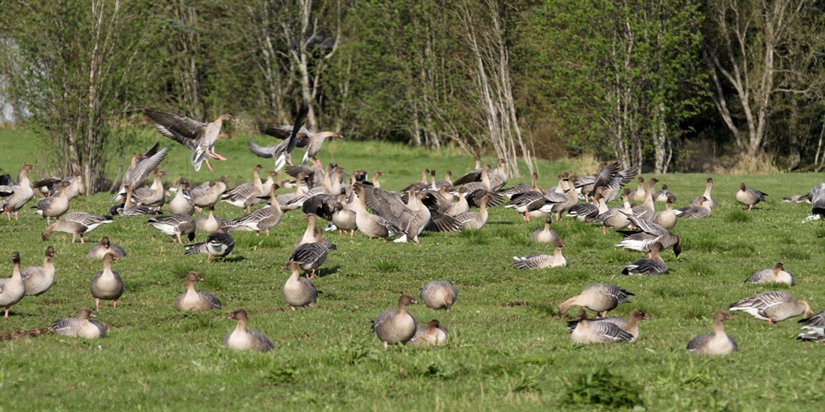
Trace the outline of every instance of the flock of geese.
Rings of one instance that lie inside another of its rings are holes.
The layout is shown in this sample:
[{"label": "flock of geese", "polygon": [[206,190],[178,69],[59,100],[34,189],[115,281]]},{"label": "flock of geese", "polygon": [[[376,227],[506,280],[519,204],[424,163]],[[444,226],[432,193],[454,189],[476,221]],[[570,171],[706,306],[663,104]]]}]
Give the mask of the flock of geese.
[{"label": "flock of geese", "polygon": [[[552,228],[552,219],[575,219],[621,233],[625,238],[615,246],[648,254],[622,267],[624,275],[658,275],[669,271],[661,253],[671,248],[677,260],[683,248],[680,236],[670,231],[680,219],[709,217],[718,204],[711,195],[713,180],[708,177],[706,189],[685,207],[674,209],[675,196],[655,178],[644,179],[633,169],[620,170],[618,163],[602,163],[594,176],[559,175],[558,185],[545,190],[537,185],[537,174],[532,174],[532,183],[506,187],[508,176],[502,159],[494,166],[482,164],[477,156],[475,169],[453,181],[449,171],[441,181],[432,170],[424,169],[420,179],[397,193],[380,188],[381,172],[351,171],[349,182],[345,182],[345,169],[333,162],[324,166],[315,158],[327,138],[342,138],[335,132],[313,133],[302,126],[307,112],[303,106],[293,126],[261,127],[262,132],[284,141],[268,148],[248,141],[248,149],[259,157],[275,159],[275,169],[261,180],[262,164],[252,168],[252,181],[228,189],[225,177],[190,187],[188,179],[180,178],[169,201],[162,179],[166,173],[159,168],[169,149],[157,145],[133,156],[107,216],[69,210],[71,200],[84,191],[80,173],[68,178],[45,178],[33,183],[28,178],[34,166],[25,163],[15,181],[7,175],[0,177],[1,212],[14,219],[38,191],[44,196],[34,208],[48,221],[41,237],[45,242],[54,231],[72,234],[72,243],[102,225],[114,222],[113,216],[146,215],[147,223],[183,246],[183,255],[206,254],[209,265],[215,257],[224,260],[234,250],[233,230],[270,234],[285,212],[302,209],[307,226],[283,268],[291,273],[282,288],[282,297],[292,310],[316,305],[319,292],[311,280],[337,246],[324,237],[319,218],[328,222],[325,229],[353,236],[356,231],[369,238],[418,243],[422,231],[447,232],[483,229],[488,219],[488,208],[502,206],[514,209],[525,220],[544,219],[544,226],[530,234],[531,241],[552,244],[554,254],[515,257],[512,266],[518,269],[541,269],[567,266],[563,253],[565,243]],[[641,308],[631,311],[627,319],[605,316],[635,294],[616,285],[595,282],[558,306],[559,319],[573,307],[580,307],[576,320],[568,322],[571,340],[578,343],[633,342],[639,337],[639,321],[649,318]],[[226,113],[209,124],[175,114],[147,111],[158,132],[192,151],[191,163],[197,172],[204,161],[211,171],[210,159],[227,160],[214,151],[217,140],[232,137],[221,133],[222,122],[236,120]],[[814,314],[809,305],[784,291],[767,291],[730,304],[728,310],[745,312],[770,324],[802,315],[804,324],[800,340],[825,340],[825,311]],[[386,349],[390,344],[445,344],[449,331],[435,319],[420,327],[407,307],[418,302],[411,295],[402,293],[395,309],[387,310],[374,319],[372,329]],[[0,304],[8,318],[10,308],[26,297],[46,293],[54,282],[53,246],[45,249],[43,265],[21,268],[19,252],[12,253],[13,270],[11,278],[0,279]],[[102,260],[103,269],[89,283],[97,312],[102,300],[112,300],[114,308],[125,290],[121,277],[111,266],[128,254],[105,235],[88,251],[87,258]],[[235,349],[271,350],[274,346],[264,333],[248,328],[249,314],[242,308],[231,311],[228,317],[237,321],[236,328],[224,336],[223,345]],[[721,309],[713,315],[713,334],[699,335],[686,345],[690,353],[727,354],[737,350],[737,342],[726,334],[722,322],[732,317]],[[95,313],[85,306],[76,317],[57,320],[50,328],[57,334],[87,338],[105,337],[107,328],[93,319]],[[215,295],[195,289],[202,276],[191,270],[184,279],[186,289],[173,303],[181,311],[222,309],[222,304]],[[454,284],[446,281],[432,281],[420,288],[419,298],[429,309],[449,311],[459,296]],[[753,273],[745,282],[795,284],[794,276],[779,262],[773,267]],[[804,221],[820,219],[825,213],[825,182],[803,195],[785,200],[811,202],[813,212]],[[734,197],[750,211],[768,195],[743,183]],[[243,210],[244,215],[227,220],[214,216],[215,203],[224,202]],[[205,241],[184,246],[183,236],[194,242],[196,230],[209,233]],[[300,165],[291,162],[293,148],[304,148],[305,154]],[[276,181],[278,171],[283,170],[296,179]],[[635,179],[638,185],[636,190],[624,187]],[[665,209],[656,211],[655,202],[665,202]],[[621,199],[620,207],[607,207],[615,199]],[[194,219],[195,211],[203,211],[205,216]],[[144,181],[151,177],[152,184],[144,187]],[[585,309],[596,312],[590,319]],[[165,205],[170,214],[160,214]]]}]

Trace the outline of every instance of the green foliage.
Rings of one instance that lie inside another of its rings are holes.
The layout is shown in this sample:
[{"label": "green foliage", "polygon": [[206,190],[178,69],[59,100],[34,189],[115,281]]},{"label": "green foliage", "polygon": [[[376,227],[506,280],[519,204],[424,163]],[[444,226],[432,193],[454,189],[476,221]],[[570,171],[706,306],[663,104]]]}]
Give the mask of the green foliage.
[{"label": "green foliage", "polygon": [[643,405],[642,392],[642,387],[623,377],[612,374],[608,366],[591,373],[580,375],[567,390],[565,400],[569,404],[586,404],[599,405],[610,408],[630,408]]}]

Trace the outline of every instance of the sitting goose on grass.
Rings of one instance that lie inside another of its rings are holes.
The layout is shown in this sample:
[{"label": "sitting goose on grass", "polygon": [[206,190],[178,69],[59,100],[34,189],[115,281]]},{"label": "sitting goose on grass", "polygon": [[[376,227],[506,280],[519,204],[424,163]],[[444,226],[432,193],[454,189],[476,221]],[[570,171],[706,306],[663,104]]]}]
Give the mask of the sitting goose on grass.
[{"label": "sitting goose on grass", "polygon": [[105,326],[96,320],[90,319],[97,316],[89,308],[83,307],[79,312],[77,318],[64,318],[56,321],[51,325],[50,329],[58,335],[74,337],[79,337],[88,339],[101,338],[106,336],[106,330]]},{"label": "sitting goose on grass", "polygon": [[798,340],[825,341],[825,311],[821,311],[810,317],[800,320],[799,323],[805,324],[800,328],[804,331],[798,335]]},{"label": "sitting goose on grass", "polygon": [[103,236],[98,244],[93,245],[89,250],[90,251],[86,254],[87,259],[101,259],[108,253],[112,253],[114,257],[118,259],[126,256],[126,252],[119,245],[110,243],[108,236]]},{"label": "sitting goose on grass", "polygon": [[436,310],[443,309],[450,311],[451,306],[454,304],[457,298],[457,292],[453,284],[447,281],[433,281],[426,284],[420,290],[420,296],[422,301],[428,308]]},{"label": "sitting goose on grass", "polygon": [[806,318],[810,318],[813,314],[808,303],[804,301],[798,301],[789,293],[782,291],[767,291],[754,296],[745,298],[730,305],[729,309],[732,311],[743,311],[761,320],[767,320],[769,325],[774,324],[780,321],[801,315]]},{"label": "sitting goose on grass", "polygon": [[554,255],[539,255],[528,257],[514,257],[515,262],[511,266],[520,269],[537,269],[557,267],[562,266],[566,266],[566,260],[562,254],[562,248],[566,246],[560,238],[554,242]]},{"label": "sitting goose on grass", "polygon": [[599,322],[589,321],[585,310],[580,308],[577,321],[574,328],[570,333],[571,338],[575,343],[584,344],[614,342],[629,342],[633,340],[633,335],[629,332],[612,323],[603,321]]},{"label": "sitting goose on grass", "polygon": [[408,305],[417,303],[409,294],[402,293],[398,301],[398,305],[397,310],[387,310],[380,314],[373,322],[372,328],[374,332],[383,343],[384,349],[387,349],[390,344],[400,343],[404,344],[413,338],[416,332],[416,323],[414,317],[406,310]]},{"label": "sitting goose on grass", "polygon": [[[633,336],[630,342],[634,342],[638,339],[639,331],[638,322],[641,320],[648,320],[650,319],[644,311],[640,309],[634,309],[628,316],[627,320],[619,317],[610,317],[598,319],[590,319],[587,321],[591,323],[604,322],[611,323],[628,332]],[[575,320],[567,323],[568,330],[571,332],[575,329],[579,321]]]},{"label": "sitting goose on grass", "polygon": [[711,207],[707,205],[707,198],[704,196],[700,196],[694,201],[692,205],[680,208],[674,211],[674,212],[678,218],[707,218],[711,216]]},{"label": "sitting goose on grass", "polygon": [[729,314],[722,310],[715,311],[713,319],[713,325],[714,333],[710,334],[704,334],[697,336],[687,344],[687,350],[692,353],[698,354],[715,355],[726,355],[738,351],[738,347],[736,341],[725,333],[723,321],[734,319]]},{"label": "sitting goose on grass", "polygon": [[547,217],[543,229],[537,229],[531,233],[530,241],[541,243],[553,243],[561,238],[559,236],[555,230],[551,229],[551,225],[552,219],[549,217]]},{"label": "sitting goose on grass", "polygon": [[265,352],[274,349],[274,345],[266,335],[256,330],[247,328],[248,322],[248,316],[246,311],[242,308],[229,312],[228,319],[233,319],[238,322],[236,328],[228,333],[224,338],[223,343],[225,347],[237,350],[256,350]]},{"label": "sitting goose on grass", "polygon": [[783,264],[779,261],[774,268],[763,269],[755,273],[746,279],[745,283],[783,283],[791,286],[795,285],[795,280],[793,274],[785,270]]},{"label": "sitting goose on grass", "polygon": [[609,311],[615,308],[622,303],[630,303],[628,297],[635,295],[624,288],[604,283],[594,283],[585,287],[580,294],[568,299],[559,306],[558,311],[557,318],[561,318],[572,306],[580,306],[592,310],[596,312],[596,318],[601,318]]},{"label": "sitting goose on grass", "polygon": [[446,344],[448,335],[448,331],[445,327],[441,326],[438,320],[434,319],[425,326],[418,327],[413,337],[406,343],[413,345],[427,345],[436,346]]},{"label": "sitting goose on grass", "polygon": [[621,273],[625,275],[655,275],[665,273],[668,271],[667,266],[659,254],[663,247],[661,242],[655,242],[651,247],[647,258],[638,259],[624,267]]},{"label": "sitting goose on grass", "polygon": [[175,301],[175,306],[178,311],[186,311],[190,310],[197,311],[201,311],[215,309],[221,309],[221,303],[218,298],[209,292],[197,291],[194,284],[204,279],[195,271],[190,271],[184,279],[187,291],[179,295]]},{"label": "sitting goose on grass", "polygon": [[317,300],[318,292],[313,283],[308,279],[300,276],[300,272],[301,268],[298,262],[291,261],[281,268],[290,270],[291,274],[285,283],[282,289],[282,295],[293,311],[298,307],[302,307],[307,306],[311,307],[315,305]]}]

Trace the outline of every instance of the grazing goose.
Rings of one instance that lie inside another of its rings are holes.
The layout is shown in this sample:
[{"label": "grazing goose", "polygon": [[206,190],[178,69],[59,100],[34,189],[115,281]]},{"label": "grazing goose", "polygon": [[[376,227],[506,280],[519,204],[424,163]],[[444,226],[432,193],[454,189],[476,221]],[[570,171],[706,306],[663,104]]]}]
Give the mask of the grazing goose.
[{"label": "grazing goose", "polygon": [[[713,185],[713,178],[707,178],[707,182],[705,190],[702,196],[706,199],[700,203],[709,208],[714,208],[718,206],[718,202],[711,197],[711,192]],[[697,202],[698,196],[691,201],[691,205]]]},{"label": "grazing goose", "polygon": [[233,251],[235,243],[233,237],[225,231],[225,227],[221,227],[218,231],[208,235],[206,241],[187,246],[184,255],[202,254],[206,253],[208,256],[207,260],[208,264],[211,264],[211,256],[222,257],[222,261],[225,261],[227,256]]},{"label": "grazing goose", "polygon": [[231,349],[240,350],[256,350],[266,352],[274,349],[274,345],[265,334],[253,329],[247,329],[248,321],[248,317],[247,312],[243,309],[237,309],[229,313],[228,319],[233,319],[238,321],[237,325],[235,329],[231,331],[224,337],[223,342],[224,346]]},{"label": "grazing goose", "polygon": [[89,318],[97,317],[89,308],[83,307],[78,313],[77,318],[65,318],[55,321],[50,328],[55,333],[62,336],[79,337],[89,339],[101,338],[106,336],[106,329],[104,325],[97,321]]},{"label": "grazing goose", "polygon": [[[331,138],[343,139],[345,137],[337,132],[312,132],[302,126],[296,136],[296,147],[305,149],[305,153],[302,160],[302,165],[304,165],[310,160],[317,161],[316,156],[321,149],[326,139]],[[264,134],[281,139],[287,139],[291,136],[294,126],[288,125],[287,126],[271,127],[264,126],[259,129]]]},{"label": "grazing goose", "polygon": [[663,249],[662,242],[655,242],[650,248],[649,257],[638,259],[624,267],[621,274],[628,275],[655,275],[664,273],[668,270],[667,266],[658,253]]},{"label": "grazing goose", "polygon": [[629,193],[629,189],[625,189],[624,193],[622,194],[623,208],[610,208],[605,212],[599,215],[593,219],[593,223],[602,225],[603,233],[604,237],[606,234],[606,228],[621,229],[628,227],[631,223],[628,218],[633,212],[628,199]]},{"label": "grazing goose", "polygon": [[578,320],[570,334],[571,339],[576,343],[583,344],[615,342],[629,342],[633,340],[633,335],[629,332],[612,323],[603,321],[597,322],[587,320],[587,315],[585,309],[579,309]]},{"label": "grazing goose", "polygon": [[26,291],[26,295],[34,296],[38,296],[46,292],[53,284],[56,271],[52,259],[55,255],[53,246],[48,246],[45,251],[43,265],[27,267],[21,270],[21,275],[24,281]]},{"label": "grazing goose", "polygon": [[175,214],[185,213],[190,215],[194,214],[195,210],[194,204],[192,202],[187,180],[185,178],[181,178],[178,185],[178,189],[174,198],[169,202],[168,206],[170,213]]},{"label": "grazing goose", "polygon": [[723,321],[734,319],[729,314],[722,310],[717,310],[713,317],[713,323],[714,333],[710,334],[704,334],[697,336],[687,344],[687,350],[692,353],[698,354],[715,355],[726,355],[738,351],[738,347],[736,341],[725,333],[724,328]]},{"label": "grazing goose", "polygon": [[300,276],[300,272],[301,268],[299,263],[294,261],[290,261],[282,268],[292,271],[289,277],[286,281],[282,289],[282,294],[285,300],[293,311],[298,307],[310,306],[311,307],[315,305],[317,300],[318,292],[311,280]]},{"label": "grazing goose", "polygon": [[566,266],[566,260],[562,254],[562,249],[565,245],[561,239],[557,239],[554,243],[554,255],[539,255],[528,257],[514,257],[515,262],[511,266],[520,269],[539,269]]},{"label": "grazing goose", "polygon": [[[65,190],[61,190],[54,196],[42,199],[37,203],[36,208],[38,209],[35,213],[43,217],[47,218],[47,224],[51,224],[50,217],[59,217],[68,211],[69,207],[69,200],[67,196],[67,192]],[[69,186],[70,182],[63,181],[60,188],[64,189]]]},{"label": "grazing goose", "polygon": [[676,197],[673,193],[669,192],[667,184],[663,184],[661,190],[654,192],[653,197],[655,202],[665,202],[669,201],[674,202],[676,201]]},{"label": "grazing goose", "polygon": [[767,194],[760,191],[756,189],[746,186],[745,183],[741,183],[739,191],[737,191],[736,196],[737,201],[747,206],[749,211],[751,211],[753,206],[766,199]]},{"label": "grazing goose", "polygon": [[779,261],[774,268],[763,269],[755,273],[746,279],[745,283],[784,283],[792,286],[795,285],[795,279],[792,273],[785,270],[783,264]]},{"label": "grazing goose", "polygon": [[165,202],[165,192],[161,178],[167,174],[165,171],[155,170],[153,184],[148,188],[143,187],[133,191],[132,200],[135,204],[158,208],[162,207]]},{"label": "grazing goose", "polygon": [[401,233],[401,230],[388,220],[378,215],[372,214],[367,211],[365,199],[366,197],[365,188],[362,184],[357,184],[354,189],[355,200],[352,204],[356,215],[356,224],[358,231],[367,236],[373,238],[381,238],[386,239],[398,233]]},{"label": "grazing goose", "polygon": [[188,214],[182,213],[180,214],[176,214],[159,216],[155,216],[148,218],[147,223],[160,231],[166,235],[173,236],[177,238],[178,243],[183,244],[181,237],[181,235],[188,235],[188,239],[191,243],[195,238],[196,224],[194,218]]},{"label": "grazing goose", "polygon": [[29,171],[33,170],[33,165],[27,163],[22,166],[16,184],[14,181],[2,182],[7,184],[0,186],[0,195],[7,198],[3,202],[2,209],[2,213],[6,213],[9,221],[13,213],[17,221],[19,212],[27,202],[31,200],[34,194],[28,175]]},{"label": "grazing goose", "polygon": [[429,308],[434,310],[443,309],[450,311],[451,307],[457,299],[457,292],[453,284],[447,281],[433,281],[426,284],[420,290],[420,297],[424,304]]},{"label": "grazing goose", "polygon": [[551,225],[552,219],[549,217],[547,217],[543,229],[538,229],[532,232],[530,239],[531,241],[541,243],[553,243],[560,238],[555,230],[551,229]]},{"label": "grazing goose", "polygon": [[662,211],[656,212],[653,217],[653,223],[657,224],[663,228],[669,230],[673,228],[676,224],[678,220],[676,215],[672,208],[673,199],[668,198],[666,202],[666,209]]},{"label": "grazing goose", "polygon": [[263,192],[263,186],[258,172],[265,166],[257,165],[252,170],[253,178],[252,182],[243,183],[221,194],[221,201],[225,202],[237,207],[243,208],[247,213],[251,212],[251,206],[260,202],[260,197],[265,196],[268,192]]},{"label": "grazing goose", "polygon": [[269,237],[269,230],[277,225],[280,221],[283,213],[276,195],[276,191],[279,187],[278,183],[270,186],[269,198],[270,196],[270,203],[262,208],[244,216],[234,219],[229,220],[224,222],[225,227],[229,230],[242,230],[255,231],[257,237],[262,229],[266,234]]},{"label": "grazing goose", "polygon": [[127,255],[125,251],[119,245],[110,243],[110,239],[106,236],[103,236],[98,244],[93,245],[89,250],[86,257],[89,259],[101,259],[108,253],[112,253],[117,260]]},{"label": "grazing goose", "polygon": [[461,226],[461,230],[478,230],[484,227],[488,219],[488,212],[487,207],[491,197],[486,193],[481,199],[478,212],[466,212],[453,217]]},{"label": "grazing goose", "polygon": [[186,292],[180,294],[175,301],[175,306],[178,311],[186,311],[190,310],[197,311],[201,311],[215,309],[221,309],[221,302],[213,294],[206,292],[196,290],[195,284],[203,279],[196,271],[189,271],[184,280],[187,290]]},{"label": "grazing goose", "polygon": [[388,310],[383,312],[373,321],[372,328],[374,332],[383,343],[384,349],[387,349],[390,344],[400,343],[405,344],[416,334],[416,323],[414,317],[406,310],[408,305],[417,303],[409,294],[402,293],[398,301],[398,305],[397,310]]},{"label": "grazing goose", "polygon": [[613,246],[645,252],[650,252],[653,245],[658,242],[662,244],[662,250],[673,247],[675,257],[678,258],[682,250],[681,237],[672,233],[655,223],[641,220],[632,215],[627,217],[639,231],[619,231],[626,239]]},{"label": "grazing goose", "polygon": [[214,205],[208,206],[207,216],[202,216],[196,219],[196,230],[210,233],[218,231],[220,227],[225,225],[225,223],[222,219],[218,218],[214,215]]},{"label": "grazing goose", "polygon": [[700,196],[694,201],[692,205],[685,207],[680,208],[674,211],[674,212],[678,218],[707,218],[711,216],[711,208],[708,204],[706,196]]},{"label": "grazing goose", "polygon": [[149,174],[158,167],[165,157],[168,152],[168,148],[158,149],[160,143],[156,143],[148,150],[142,154],[138,153],[133,156],[129,167],[125,173],[117,193],[111,201],[118,202],[125,198],[126,194],[125,186],[139,187]]},{"label": "grazing goose", "polygon": [[84,234],[90,232],[95,229],[100,225],[113,222],[112,216],[104,216],[82,212],[72,212],[64,215],[59,219],[44,230],[41,235],[43,241],[47,240],[54,231],[68,233],[72,233],[72,243],[74,243],[79,234],[81,244],[85,243]]},{"label": "grazing goose", "polygon": [[113,254],[109,253],[103,257],[103,270],[97,273],[91,281],[91,291],[92,295],[95,299],[96,311],[100,311],[99,306],[101,299],[113,301],[113,307],[117,308],[117,301],[124,292],[124,284],[119,273],[112,270],[111,263],[116,259]]},{"label": "grazing goose", "polygon": [[812,220],[818,220],[825,216],[825,183],[821,183],[812,188],[808,195],[810,199],[812,207],[812,211],[810,215],[803,220],[802,223]]},{"label": "grazing goose", "polygon": [[441,326],[438,320],[433,319],[425,326],[418,327],[414,335],[407,343],[413,345],[427,345],[436,346],[446,344],[448,335],[448,331],[445,327]]},{"label": "grazing goose", "polygon": [[0,307],[5,308],[5,317],[8,318],[10,308],[21,300],[22,300],[26,293],[25,283],[20,270],[20,256],[18,252],[12,252],[13,271],[10,278],[3,279],[0,283]]},{"label": "grazing goose", "polygon": [[[648,320],[650,319],[644,311],[640,309],[634,309],[629,313],[627,320],[619,317],[610,317],[598,319],[589,319],[590,324],[601,322],[611,323],[628,332],[633,336],[630,342],[634,342],[638,339],[639,331],[638,322],[641,320]],[[572,333],[578,324],[578,319],[567,323],[568,330]]]},{"label": "grazing goose", "polygon": [[810,318],[813,314],[808,303],[804,301],[797,301],[793,296],[786,292],[782,291],[767,291],[754,296],[745,298],[730,305],[729,309],[732,311],[743,311],[761,320],[767,320],[770,325],[786,319],[802,315],[806,318]]},{"label": "grazing goose", "polygon": [[[316,235],[315,242],[302,244],[296,248],[290,256],[287,263],[294,262],[298,263],[299,267],[305,271],[307,278],[314,278],[316,269],[324,263],[327,257],[329,249],[323,242],[322,232],[319,227],[315,229]],[[311,270],[311,276],[309,273]]]},{"label": "grazing goose", "polygon": [[559,318],[568,312],[570,307],[575,306],[585,307],[596,312],[596,318],[601,318],[609,311],[616,308],[620,304],[630,302],[628,297],[635,295],[625,289],[613,285],[602,283],[594,283],[585,287],[580,294],[568,299],[559,306],[557,317]]},{"label": "grazing goose", "polygon": [[249,150],[258,157],[275,159],[275,171],[278,171],[286,165],[292,165],[291,158],[291,154],[298,143],[298,135],[306,120],[309,109],[308,102],[303,102],[295,118],[295,122],[291,129],[288,136],[280,143],[274,146],[267,147],[263,147],[250,140],[247,144]]},{"label": "grazing goose", "polygon": [[159,133],[181,144],[192,152],[191,163],[196,171],[200,171],[201,165],[205,160],[209,171],[213,171],[209,161],[209,157],[219,160],[228,160],[214,151],[215,145],[219,138],[231,138],[231,136],[220,133],[224,121],[235,122],[235,118],[229,114],[221,114],[215,121],[208,123],[201,122],[185,116],[149,110],[145,113],[147,117],[156,123],[155,127]]},{"label": "grazing goose", "polygon": [[821,311],[810,317],[800,320],[799,323],[805,324],[800,328],[804,331],[798,335],[798,340],[806,340],[821,341],[825,340],[825,311]]}]

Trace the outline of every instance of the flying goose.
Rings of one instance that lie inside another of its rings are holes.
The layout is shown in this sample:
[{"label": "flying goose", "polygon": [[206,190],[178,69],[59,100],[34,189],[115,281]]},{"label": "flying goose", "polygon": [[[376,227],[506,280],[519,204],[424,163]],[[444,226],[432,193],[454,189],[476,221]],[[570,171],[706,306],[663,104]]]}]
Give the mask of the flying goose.
[{"label": "flying goose", "polygon": [[537,269],[557,267],[562,266],[566,266],[566,260],[562,254],[562,248],[566,246],[561,239],[557,239],[554,243],[554,251],[553,255],[539,255],[528,257],[514,257],[515,262],[511,266],[520,269]]},{"label": "flying goose", "polygon": [[697,336],[687,344],[687,350],[692,353],[698,354],[715,355],[726,355],[738,351],[738,347],[736,341],[725,333],[724,328],[723,321],[734,319],[729,314],[722,310],[719,310],[714,313],[713,320],[713,325],[714,333],[710,334],[704,334]]},{"label": "flying goose", "polygon": [[68,233],[72,233],[72,243],[74,243],[79,234],[81,244],[85,244],[84,235],[85,234],[95,229],[100,225],[113,222],[112,216],[104,216],[82,212],[71,212],[62,216],[54,223],[49,226],[42,232],[41,237],[43,241],[47,240],[54,231]]},{"label": "flying goose", "polygon": [[85,307],[78,312],[77,318],[65,318],[57,320],[51,325],[50,329],[58,335],[74,337],[79,337],[88,339],[101,338],[106,336],[106,329],[104,325],[97,321],[89,318],[97,317],[90,309]]},{"label": "flying goose", "polygon": [[140,187],[142,183],[151,172],[156,169],[163,160],[168,152],[168,148],[158,149],[160,143],[155,143],[152,147],[143,154],[138,153],[133,156],[129,167],[124,174],[121,184],[116,194],[112,200],[114,202],[119,202],[125,197],[126,193],[125,186]]},{"label": "flying goose", "polygon": [[0,307],[5,308],[5,317],[8,318],[10,308],[21,300],[22,300],[26,293],[25,284],[20,269],[20,256],[18,252],[12,252],[12,257],[13,267],[12,276],[3,280],[0,284]]},{"label": "flying goose", "polygon": [[766,199],[767,194],[760,191],[756,189],[746,186],[745,183],[741,183],[740,188],[736,194],[736,199],[741,203],[747,206],[749,211],[751,211],[753,206]]},{"label": "flying goose", "polygon": [[201,122],[185,116],[157,111],[147,110],[145,115],[153,121],[158,132],[167,137],[181,144],[192,152],[191,163],[196,171],[200,170],[202,162],[206,162],[208,169],[212,172],[212,167],[209,162],[209,157],[219,160],[228,160],[214,151],[215,145],[219,138],[231,138],[231,136],[220,133],[224,121],[235,122],[235,118],[229,114],[221,114],[215,121],[208,123]]},{"label": "flying goose", "polygon": [[745,283],[784,283],[792,286],[795,285],[795,280],[793,274],[785,270],[783,264],[780,262],[776,264],[774,268],[763,269],[755,273],[746,279]]},{"label": "flying goose", "polygon": [[289,261],[283,268],[291,272],[282,289],[282,295],[284,299],[289,305],[294,312],[297,307],[309,306],[311,307],[315,305],[317,300],[318,292],[311,280],[300,276],[300,272],[301,268],[299,263],[295,261]]},{"label": "flying goose", "polygon": [[184,255],[187,256],[195,254],[208,254],[207,262],[211,264],[211,257],[214,256],[221,257],[224,262],[227,256],[233,251],[235,243],[233,238],[230,234],[225,232],[226,228],[222,227],[218,231],[208,235],[206,241],[186,246]]},{"label": "flying goose", "polygon": [[630,302],[628,297],[634,295],[633,293],[620,287],[604,283],[594,283],[585,287],[580,294],[568,299],[559,306],[557,317],[559,318],[568,312],[570,307],[575,306],[585,307],[596,312],[596,318],[604,317],[607,311],[614,309],[620,304]]},{"label": "flying goose", "polygon": [[407,343],[416,334],[416,323],[414,318],[407,310],[408,305],[417,303],[409,294],[402,293],[398,301],[398,305],[397,310],[388,310],[383,312],[373,321],[372,328],[374,332],[383,343],[384,349],[387,349],[390,344],[400,343],[403,344]]},{"label": "flying goose", "polygon": [[27,173],[33,169],[33,165],[27,163],[22,166],[17,182],[9,180],[4,185],[0,185],[0,196],[5,197],[2,207],[2,213],[6,213],[10,221],[13,213],[17,221],[19,212],[27,202],[31,200],[34,194]]},{"label": "flying goose", "polygon": [[110,243],[108,236],[103,236],[98,244],[93,245],[89,250],[86,256],[89,259],[101,259],[108,253],[112,253],[114,257],[118,259],[126,256],[126,252],[119,245]]},{"label": "flying goose", "polygon": [[26,290],[26,295],[34,296],[38,296],[46,292],[53,284],[56,271],[52,259],[55,255],[53,246],[48,246],[45,251],[43,265],[26,267],[21,270],[21,275],[24,281]]},{"label": "flying goose", "polygon": [[587,320],[587,315],[585,309],[580,309],[578,315],[578,320],[570,334],[571,339],[576,343],[583,344],[615,342],[629,342],[633,340],[633,335],[629,332],[610,322],[600,321],[602,322],[595,322]]},{"label": "flying goose", "polygon": [[[344,136],[336,132],[312,132],[302,126],[296,136],[296,147],[305,149],[305,153],[302,161],[302,165],[306,164],[309,159],[317,161],[316,156],[321,149],[326,139],[331,138],[343,139]],[[260,131],[264,134],[281,139],[288,139],[291,135],[294,126],[286,125],[277,127],[265,126],[260,127]]]},{"label": "flying goose", "polygon": [[191,215],[184,213],[177,214],[149,217],[147,221],[148,224],[159,230],[166,235],[176,237],[178,242],[182,245],[181,235],[188,235],[188,239],[191,243],[195,238],[196,224],[194,219]]},{"label": "flying goose", "polygon": [[445,327],[441,326],[438,320],[433,319],[425,326],[417,327],[415,335],[406,343],[412,345],[427,345],[436,346],[445,344],[447,341],[448,331]]},{"label": "flying goose", "polygon": [[748,297],[731,304],[729,308],[732,311],[743,311],[761,320],[767,320],[770,325],[786,319],[802,315],[805,319],[811,317],[813,314],[808,303],[804,301],[797,301],[793,296],[786,292],[782,291],[767,291],[754,296]]},{"label": "flying goose", "polygon": [[[628,332],[633,336],[629,342],[634,342],[638,339],[639,331],[638,322],[641,320],[648,320],[650,319],[644,311],[640,309],[634,309],[629,313],[627,320],[619,317],[609,317],[597,319],[589,319],[588,322],[592,325],[593,323],[604,322],[611,323]],[[579,319],[568,322],[567,325],[568,331],[572,333],[575,329],[579,322]]]},{"label": "flying goose", "polygon": [[103,270],[97,273],[93,278],[91,282],[91,293],[95,300],[96,311],[99,311],[99,305],[101,299],[113,301],[113,307],[116,308],[118,300],[124,292],[124,284],[119,273],[112,270],[111,263],[116,260],[113,254],[109,253],[103,257]]},{"label": "flying goose", "polygon": [[247,143],[249,150],[258,157],[275,159],[275,171],[278,171],[286,165],[291,163],[291,153],[298,143],[298,135],[306,120],[309,109],[308,103],[304,101],[295,118],[295,122],[288,136],[280,143],[274,146],[267,147],[263,147],[250,140]]},{"label": "flying goose", "polygon": [[423,303],[429,308],[434,310],[443,309],[449,312],[457,297],[457,292],[453,284],[447,281],[433,281],[426,284],[420,290],[420,296]]},{"label": "flying goose", "polygon": [[238,321],[236,328],[228,333],[223,340],[223,344],[228,348],[238,350],[256,350],[265,352],[274,349],[274,345],[266,335],[256,330],[247,328],[248,322],[248,317],[247,312],[243,309],[237,309],[229,313],[228,319]]},{"label": "flying goose", "polygon": [[186,311],[190,310],[199,311],[215,309],[221,309],[221,302],[210,292],[196,291],[195,284],[203,279],[196,271],[189,271],[184,280],[187,290],[179,295],[175,301],[175,306],[178,311]]}]

